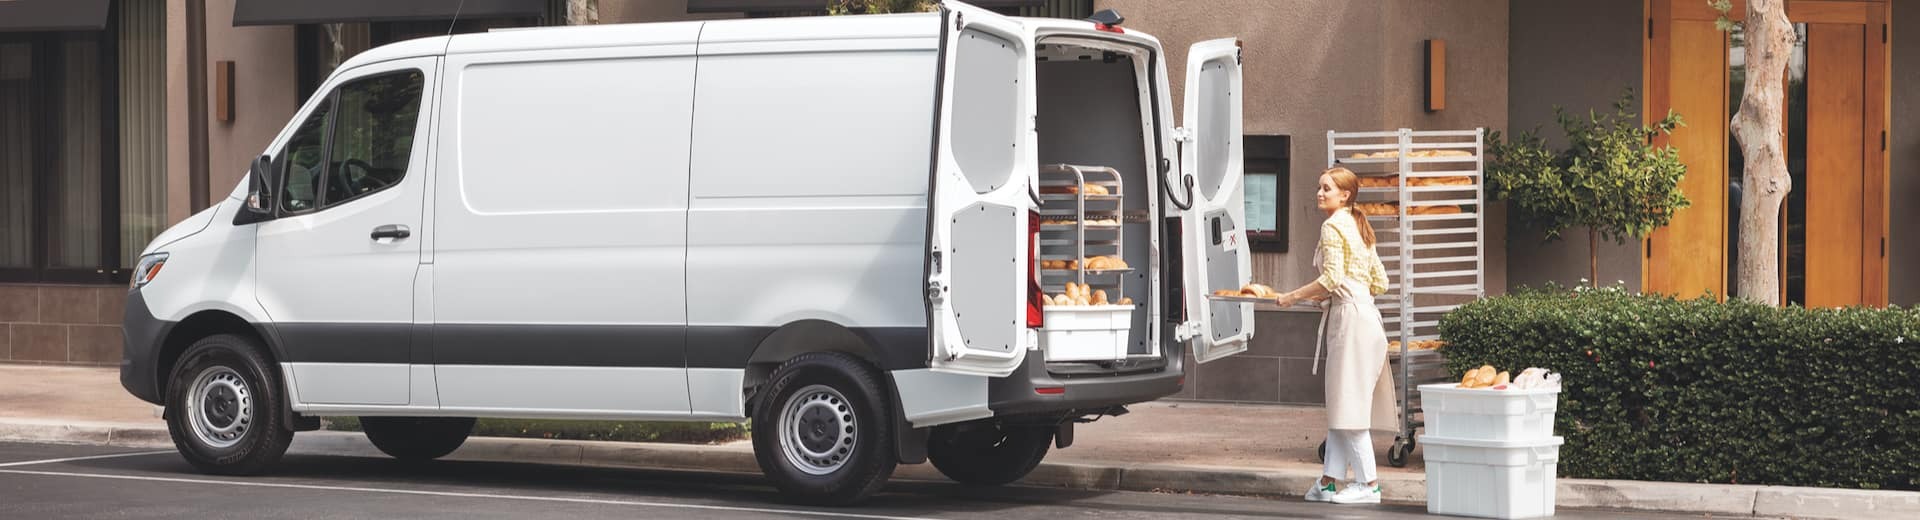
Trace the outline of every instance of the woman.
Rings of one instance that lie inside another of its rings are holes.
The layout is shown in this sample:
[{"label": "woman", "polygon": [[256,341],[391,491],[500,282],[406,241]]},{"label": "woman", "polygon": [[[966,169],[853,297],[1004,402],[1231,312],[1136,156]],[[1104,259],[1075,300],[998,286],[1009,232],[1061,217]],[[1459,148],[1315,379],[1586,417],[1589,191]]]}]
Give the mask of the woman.
[{"label": "woman", "polygon": [[[1381,502],[1370,429],[1395,430],[1395,407],[1386,354],[1387,341],[1380,314],[1371,297],[1386,292],[1389,281],[1374,247],[1375,238],[1372,227],[1354,205],[1358,189],[1358,176],[1344,168],[1333,168],[1320,175],[1316,195],[1317,207],[1327,213],[1313,261],[1320,274],[1316,280],[1277,298],[1277,304],[1285,308],[1305,299],[1330,299],[1321,322],[1315,362],[1316,374],[1321,350],[1325,348],[1328,371],[1325,382],[1328,429],[1323,477],[1306,494],[1306,500],[1347,504]],[[1353,479],[1344,489],[1336,490],[1336,483],[1352,469]]]}]

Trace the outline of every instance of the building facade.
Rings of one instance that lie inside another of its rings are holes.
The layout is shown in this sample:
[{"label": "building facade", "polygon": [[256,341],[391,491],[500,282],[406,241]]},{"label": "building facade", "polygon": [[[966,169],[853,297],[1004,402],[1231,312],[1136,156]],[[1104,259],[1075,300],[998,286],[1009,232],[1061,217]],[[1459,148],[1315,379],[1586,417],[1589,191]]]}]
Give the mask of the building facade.
[{"label": "building facade", "polygon": [[[110,365],[119,362],[119,317],[132,258],[159,231],[231,193],[250,163],[336,65],[367,48],[420,36],[569,23],[566,0],[459,0],[302,2],[294,0],[16,0],[0,3],[0,362]],[[1690,166],[1684,188],[1694,205],[1647,241],[1599,244],[1600,279],[1655,293],[1727,294],[1737,240],[1739,151],[1725,130],[1744,78],[1739,35],[1711,30],[1714,14],[1683,0],[1536,1],[1292,0],[1286,1],[990,0],[979,3],[1010,14],[1079,18],[1100,9],[1118,9],[1127,26],[1162,38],[1173,78],[1183,77],[1184,49],[1195,41],[1232,36],[1245,41],[1247,171],[1274,179],[1257,203],[1273,208],[1255,259],[1256,279],[1278,287],[1298,286],[1314,278],[1308,262],[1321,218],[1310,201],[1316,176],[1325,166],[1326,131],[1543,128],[1553,138],[1553,107],[1604,109],[1631,87],[1648,115],[1679,111],[1689,124],[1670,139]],[[1920,80],[1920,39],[1899,31],[1920,9],[1895,10],[1887,0],[1794,0],[1789,9],[1804,42],[1796,53],[1789,113],[1796,197],[1789,203],[1783,252],[1788,300],[1811,305],[1920,304],[1920,274],[1891,267],[1920,263],[1920,202],[1920,91],[1897,88]],[[1199,367],[1181,398],[1226,402],[1317,403],[1320,383],[1310,374],[1315,313],[1261,309],[1259,341],[1247,355]],[[1486,276],[1489,293],[1549,282],[1570,285],[1587,276],[1588,245],[1582,240],[1547,242],[1495,202],[1488,205]],[[598,0],[597,24],[821,14],[824,0]],[[1446,41],[1445,106],[1429,111],[1424,46],[1429,39]]]}]

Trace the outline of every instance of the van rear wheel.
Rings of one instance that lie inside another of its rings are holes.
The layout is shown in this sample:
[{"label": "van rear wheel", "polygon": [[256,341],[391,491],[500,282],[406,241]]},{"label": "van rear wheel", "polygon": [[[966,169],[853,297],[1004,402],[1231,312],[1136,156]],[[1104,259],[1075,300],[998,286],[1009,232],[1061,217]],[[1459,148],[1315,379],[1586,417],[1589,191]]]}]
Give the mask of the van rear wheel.
[{"label": "van rear wheel", "polygon": [[423,461],[435,459],[451,453],[461,446],[470,434],[475,423],[473,418],[417,417],[360,417],[361,425],[370,442],[383,452],[401,461]]},{"label": "van rear wheel", "polygon": [[177,449],[189,463],[202,472],[223,475],[245,475],[263,472],[283,456],[295,433],[284,421],[283,393],[259,342],[243,335],[219,334],[200,339],[186,349],[173,368],[167,387],[167,422],[169,433]]},{"label": "van rear wheel", "polygon": [[1040,426],[1012,426],[999,423],[963,423],[935,427],[928,437],[927,458],[940,472],[956,482],[979,486],[999,486],[1019,480],[1036,468],[1048,452],[1053,440],[1053,429]]},{"label": "van rear wheel", "polygon": [[847,354],[807,353],[786,362],[775,371],[755,407],[752,419],[752,435],[756,459],[764,474],[787,496],[799,502],[826,505],[845,505],[857,503],[879,489],[891,475],[897,463],[893,447],[892,408],[878,376],[865,363]]}]

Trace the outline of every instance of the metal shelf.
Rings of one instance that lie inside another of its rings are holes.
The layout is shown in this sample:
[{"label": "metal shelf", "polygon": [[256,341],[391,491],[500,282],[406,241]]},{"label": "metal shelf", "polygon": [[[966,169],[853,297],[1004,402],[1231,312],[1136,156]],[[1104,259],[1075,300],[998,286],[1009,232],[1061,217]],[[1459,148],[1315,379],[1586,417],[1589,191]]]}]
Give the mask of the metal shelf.
[{"label": "metal shelf", "polygon": [[[1401,413],[1401,438],[1412,439],[1424,422],[1418,419],[1420,403],[1409,382],[1435,380],[1432,370],[1444,376],[1444,357],[1436,351],[1407,350],[1414,341],[1438,339],[1437,329],[1441,316],[1459,306],[1433,302],[1459,296],[1476,297],[1484,294],[1485,223],[1479,210],[1484,203],[1484,129],[1457,131],[1417,131],[1401,129],[1381,132],[1327,132],[1327,166],[1352,165],[1368,177],[1397,176],[1397,185],[1360,188],[1368,202],[1395,202],[1398,211],[1391,215],[1367,215],[1376,228],[1376,245],[1390,280],[1388,294],[1375,297],[1390,337],[1401,340],[1401,348],[1389,352],[1394,361]],[[1453,206],[1463,210],[1457,213],[1413,214],[1408,211],[1423,206]],[[1471,184],[1411,185],[1422,179],[1467,177]],[[1433,150],[1465,151],[1467,155],[1416,157],[1412,153]],[[1383,151],[1397,151],[1397,157],[1348,158],[1355,153],[1369,154]],[[1420,200],[1421,194],[1434,200]]]}]

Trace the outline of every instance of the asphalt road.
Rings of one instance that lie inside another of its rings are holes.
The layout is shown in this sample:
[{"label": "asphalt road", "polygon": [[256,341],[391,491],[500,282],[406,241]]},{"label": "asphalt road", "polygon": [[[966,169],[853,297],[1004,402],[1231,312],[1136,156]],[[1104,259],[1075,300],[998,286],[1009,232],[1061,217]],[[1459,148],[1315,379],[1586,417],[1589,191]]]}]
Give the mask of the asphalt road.
[{"label": "asphalt road", "polygon": [[[783,518],[988,518],[999,520],[1090,518],[1217,518],[1390,519],[1426,517],[1423,505],[1343,506],[1304,503],[1294,499],[1046,489],[1014,487],[981,489],[947,483],[895,482],[864,506],[840,510],[789,505],[757,475],[618,469],[533,464],[451,461],[410,466],[381,458],[290,452],[271,476],[225,477],[199,474],[171,450],[17,443],[0,443],[0,518],[291,518],[700,518],[704,520]],[[1561,511],[1557,518],[1694,518],[1698,517]]]}]

